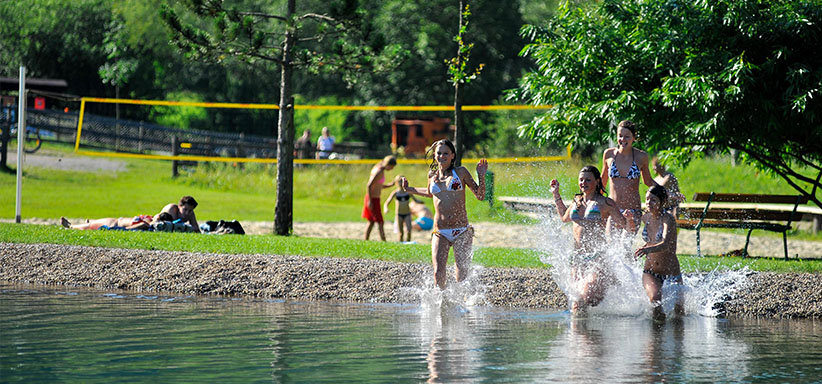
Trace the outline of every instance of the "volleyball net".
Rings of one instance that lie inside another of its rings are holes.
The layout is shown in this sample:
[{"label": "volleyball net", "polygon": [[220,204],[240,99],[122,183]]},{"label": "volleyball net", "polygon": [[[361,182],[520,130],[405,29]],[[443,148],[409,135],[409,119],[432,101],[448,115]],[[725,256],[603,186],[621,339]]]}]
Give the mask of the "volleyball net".
[{"label": "volleyball net", "polygon": [[[275,135],[237,133],[255,129],[253,125],[266,125],[256,129],[272,131],[278,118],[279,106],[274,104],[236,103],[126,99],[82,97],[73,151],[88,156],[165,160],[244,163],[276,163],[277,139]],[[341,125],[348,115],[354,113],[372,114],[391,114],[393,119],[402,114],[409,114],[413,119],[425,115],[438,116],[444,119],[453,114],[454,106],[407,106],[399,105],[377,106],[317,105],[294,104],[295,126],[310,126],[318,135],[321,125]],[[498,115],[509,124],[520,125],[526,123],[531,116],[551,106],[507,105],[466,105],[462,107],[468,122],[472,112],[484,112]],[[369,150],[366,146],[353,143],[338,143],[350,156],[318,160],[295,158],[294,164],[372,164],[387,151]],[[571,146],[553,148],[537,155],[487,157],[489,162],[494,163],[563,161],[571,158]],[[395,153],[399,151],[398,162],[402,164],[421,164],[427,161],[422,158],[414,158],[415,154],[404,155],[401,148],[391,148]],[[148,116],[161,123],[148,123],[130,116]],[[463,158],[462,162],[471,163],[479,159]],[[168,127],[186,125],[184,129]],[[220,114],[209,114],[218,109]],[[296,136],[303,130],[298,128]]]}]

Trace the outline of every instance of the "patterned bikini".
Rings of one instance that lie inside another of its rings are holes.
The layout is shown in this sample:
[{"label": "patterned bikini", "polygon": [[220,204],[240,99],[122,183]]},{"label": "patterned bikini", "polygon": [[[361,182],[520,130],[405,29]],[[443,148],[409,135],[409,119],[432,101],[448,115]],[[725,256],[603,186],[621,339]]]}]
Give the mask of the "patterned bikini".
[{"label": "patterned bikini", "polygon": [[[645,268],[643,272],[652,276],[662,282],[664,282],[670,278],[673,282],[679,283],[683,282],[681,274],[673,275],[669,275],[661,274],[654,272],[649,268]],[[660,225],[655,238],[653,242],[659,242],[663,240],[664,233],[663,232],[663,227],[664,226]],[[646,243],[651,242],[648,233],[648,227],[647,222],[643,229],[642,233],[643,239]]]},{"label": "patterned bikini", "polygon": [[[434,230],[433,235],[439,235],[453,244],[459,235],[473,229],[470,225],[464,227],[445,229],[438,228]],[[462,183],[455,169],[452,169],[452,177],[451,181],[446,187],[448,191],[459,191],[463,189]],[[430,193],[435,196],[443,192],[443,191],[436,182],[431,184]]]}]

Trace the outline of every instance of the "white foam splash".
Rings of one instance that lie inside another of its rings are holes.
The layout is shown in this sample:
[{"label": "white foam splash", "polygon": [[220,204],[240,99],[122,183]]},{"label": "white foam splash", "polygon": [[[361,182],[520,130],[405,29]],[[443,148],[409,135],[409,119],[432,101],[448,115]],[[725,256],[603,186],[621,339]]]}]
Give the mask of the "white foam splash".
[{"label": "white foam splash", "polygon": [[[646,294],[642,281],[644,260],[634,260],[632,255],[635,248],[634,237],[624,234],[599,248],[599,254],[603,257],[602,261],[615,279],[602,302],[588,311],[591,315],[649,316],[652,312],[653,308]],[[745,268],[739,271],[715,270],[705,274],[684,275],[682,285],[665,282],[662,289],[662,306],[666,313],[672,313],[679,295],[683,295],[685,313],[713,317],[722,315],[722,303],[746,285],[749,271]],[[556,217],[545,217],[538,226],[543,240],[539,249],[542,254],[541,261],[552,266],[552,274],[556,283],[569,299],[569,306],[580,297],[581,288],[589,276],[574,277],[571,263],[574,253],[573,235],[570,226],[562,225]]]}]

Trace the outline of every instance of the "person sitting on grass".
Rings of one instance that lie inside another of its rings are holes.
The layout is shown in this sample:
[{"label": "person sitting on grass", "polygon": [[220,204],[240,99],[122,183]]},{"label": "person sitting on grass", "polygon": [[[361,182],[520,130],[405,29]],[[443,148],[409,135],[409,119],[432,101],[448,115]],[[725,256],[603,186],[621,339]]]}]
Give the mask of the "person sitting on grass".
[{"label": "person sitting on grass", "polygon": [[394,183],[397,187],[389,196],[384,205],[384,212],[387,213],[391,201],[396,199],[395,210],[395,221],[399,234],[399,242],[403,242],[403,238],[405,237],[407,241],[411,241],[412,215],[410,207],[411,200],[415,198],[401,188],[401,183],[402,175],[397,175],[394,180]]},{"label": "person sitting on grass", "polygon": [[93,220],[88,220],[82,224],[71,224],[69,220],[61,216],[61,224],[64,228],[82,230],[96,230],[102,227],[110,228],[117,227],[132,230],[147,230],[155,220],[155,216],[162,221],[175,221],[179,219],[181,223],[187,223],[193,227],[195,232],[199,232],[199,228],[194,210],[198,204],[194,198],[190,196],[183,196],[178,204],[168,204],[156,215],[140,215],[132,217],[104,218]]},{"label": "person sitting on grass", "polygon": [[161,211],[161,213],[165,212],[171,215],[172,221],[177,221],[191,225],[193,231],[199,233],[200,229],[194,211],[198,204],[196,200],[191,196],[183,196],[178,204],[174,204],[172,203],[165,206]]}]

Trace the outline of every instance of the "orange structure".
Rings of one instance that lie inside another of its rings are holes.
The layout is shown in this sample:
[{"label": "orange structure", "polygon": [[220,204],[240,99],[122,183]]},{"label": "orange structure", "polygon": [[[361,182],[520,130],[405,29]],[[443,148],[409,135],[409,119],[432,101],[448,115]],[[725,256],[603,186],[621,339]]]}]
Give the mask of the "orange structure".
[{"label": "orange structure", "polygon": [[426,148],[434,142],[441,139],[452,138],[452,133],[453,129],[450,124],[450,119],[435,117],[426,117],[404,118],[398,117],[392,121],[392,138],[391,145],[395,152],[398,148],[403,147],[405,155],[424,155]]}]

